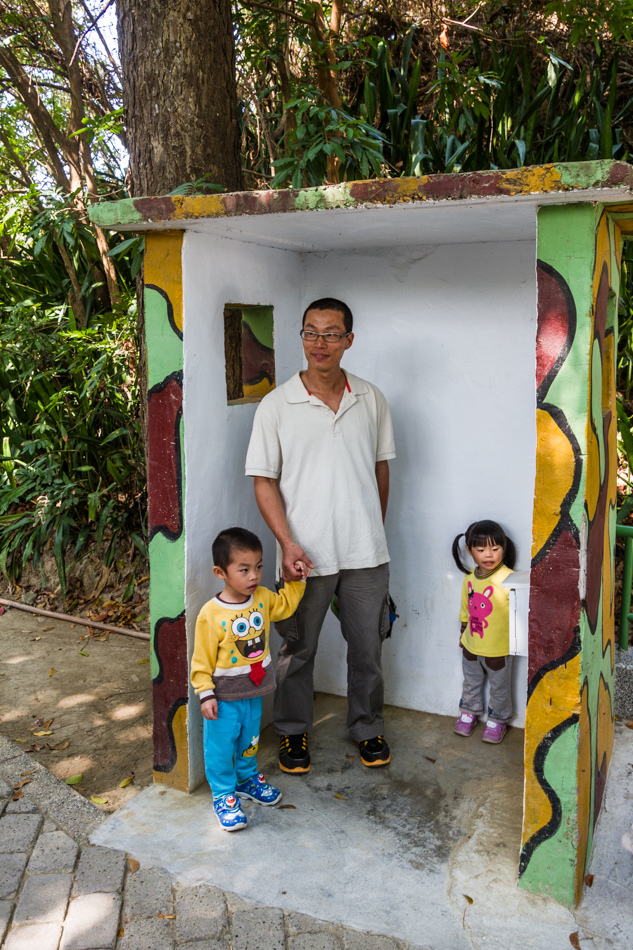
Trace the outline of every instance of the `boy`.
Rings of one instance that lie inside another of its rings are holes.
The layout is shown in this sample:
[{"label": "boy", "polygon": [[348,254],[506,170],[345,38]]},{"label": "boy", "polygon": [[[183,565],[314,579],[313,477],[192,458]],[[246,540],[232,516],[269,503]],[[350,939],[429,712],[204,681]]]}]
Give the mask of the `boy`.
[{"label": "boy", "polygon": [[269,649],[269,623],[288,618],[294,613],[305,591],[305,578],[309,573],[305,563],[297,562],[296,568],[303,576],[302,580],[287,583],[277,594],[260,585],[262,570],[262,546],[258,537],[246,529],[235,527],[221,531],[212,546],[214,574],[224,582],[224,589],[203,606],[196,623],[195,640],[191,668],[191,683],[200,699],[203,718],[205,771],[212,791],[214,811],[222,828],[230,832],[246,827],[247,821],[238,799],[248,798],[267,806],[276,804],[283,796],[258,770],[256,758],[262,709],[262,696],[275,690],[274,674]]}]

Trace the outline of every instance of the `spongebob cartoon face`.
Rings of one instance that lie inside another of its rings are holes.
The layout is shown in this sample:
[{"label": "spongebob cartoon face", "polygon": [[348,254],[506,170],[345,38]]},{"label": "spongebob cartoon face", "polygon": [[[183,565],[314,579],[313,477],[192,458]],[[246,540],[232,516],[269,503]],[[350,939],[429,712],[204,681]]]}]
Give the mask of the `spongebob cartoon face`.
[{"label": "spongebob cartoon face", "polygon": [[239,616],[232,621],[232,638],[240,654],[247,660],[256,660],[264,654],[266,646],[266,636],[263,615],[259,610],[253,610],[245,616]]}]

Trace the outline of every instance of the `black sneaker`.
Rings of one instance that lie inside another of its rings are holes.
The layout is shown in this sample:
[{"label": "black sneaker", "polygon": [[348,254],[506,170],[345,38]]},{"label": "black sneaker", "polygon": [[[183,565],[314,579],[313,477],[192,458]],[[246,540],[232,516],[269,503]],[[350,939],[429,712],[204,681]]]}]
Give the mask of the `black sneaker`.
[{"label": "black sneaker", "polygon": [[280,737],[279,755],[279,766],[282,771],[296,774],[307,773],[311,767],[307,733],[295,735],[286,735]]},{"label": "black sneaker", "polygon": [[361,760],[365,766],[372,767],[379,767],[387,765],[391,759],[389,747],[382,736],[378,736],[368,740],[358,742]]}]

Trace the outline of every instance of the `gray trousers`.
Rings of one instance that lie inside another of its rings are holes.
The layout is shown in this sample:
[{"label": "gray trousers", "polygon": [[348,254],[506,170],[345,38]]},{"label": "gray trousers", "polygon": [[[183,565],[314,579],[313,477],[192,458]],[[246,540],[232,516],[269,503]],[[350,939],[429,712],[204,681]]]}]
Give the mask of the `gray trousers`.
[{"label": "gray trousers", "polygon": [[511,690],[512,656],[488,658],[470,653],[466,648],[462,648],[463,689],[460,701],[460,710],[479,716],[484,713],[484,685],[486,676],[488,676],[490,688],[487,718],[492,721],[506,724],[513,716]]},{"label": "gray trousers", "polygon": [[347,660],[348,730],[355,741],[363,741],[382,734],[384,721],[382,713],[384,692],[381,659],[382,642],[389,626],[389,612],[387,602],[390,566],[386,563],[372,568],[342,571],[336,574],[308,578],[306,591],[295,615],[275,625],[284,642],[277,659],[277,690],[275,695],[273,719],[277,735],[296,735],[311,731],[313,715],[313,670],[320,631],[334,594],[338,597],[342,633],[348,647]]}]

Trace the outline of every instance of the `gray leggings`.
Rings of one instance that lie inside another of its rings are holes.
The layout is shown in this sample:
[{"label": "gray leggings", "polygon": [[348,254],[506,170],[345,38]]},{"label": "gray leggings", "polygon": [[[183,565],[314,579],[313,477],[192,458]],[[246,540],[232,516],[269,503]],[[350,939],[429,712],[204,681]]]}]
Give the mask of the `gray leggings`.
[{"label": "gray leggings", "polygon": [[484,686],[486,675],[488,676],[490,689],[487,718],[497,723],[507,723],[513,716],[511,690],[512,656],[488,658],[470,653],[466,648],[462,648],[463,689],[460,701],[460,710],[480,717],[484,712]]}]

